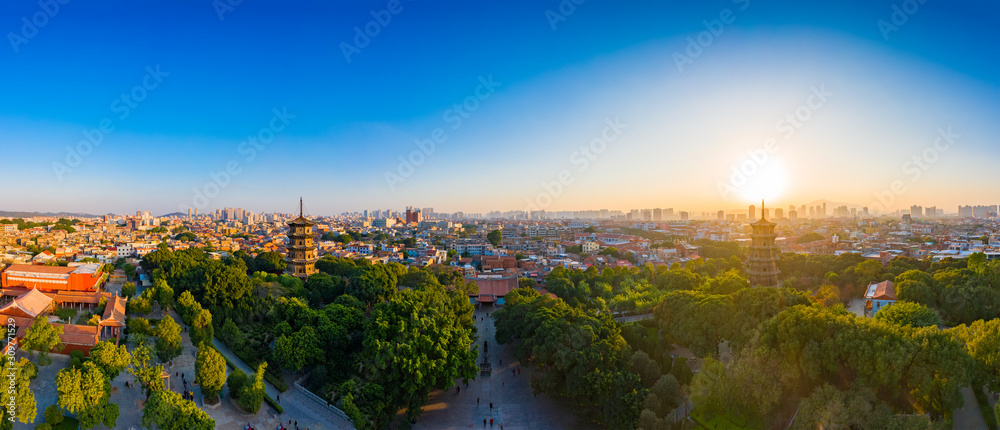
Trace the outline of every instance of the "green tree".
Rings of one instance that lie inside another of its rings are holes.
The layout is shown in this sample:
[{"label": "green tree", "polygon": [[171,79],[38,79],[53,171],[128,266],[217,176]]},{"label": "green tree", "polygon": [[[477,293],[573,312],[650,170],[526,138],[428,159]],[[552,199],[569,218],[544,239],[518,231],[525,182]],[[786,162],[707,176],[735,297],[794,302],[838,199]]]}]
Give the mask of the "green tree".
[{"label": "green tree", "polygon": [[264,374],[268,364],[264,362],[259,365],[252,381],[242,387],[238,400],[239,406],[246,411],[254,414],[258,412],[265,396]]},{"label": "green tree", "polygon": [[44,416],[45,422],[49,424],[54,426],[59,424],[63,422],[65,418],[62,411],[60,410],[58,406],[53,404],[47,407],[44,412]]},{"label": "green tree", "polygon": [[121,295],[124,297],[129,298],[133,297],[136,293],[136,287],[134,283],[130,282],[126,282],[121,289]]},{"label": "green tree", "polygon": [[750,284],[748,280],[740,275],[739,270],[731,270],[711,279],[706,284],[708,292],[712,294],[731,294],[745,288],[749,288]]},{"label": "green tree", "polygon": [[81,427],[87,429],[93,428],[99,424],[114,428],[119,414],[118,406],[108,402],[110,394],[110,382],[106,374],[92,360],[84,363],[82,370],[74,367],[68,367],[62,370],[57,374],[56,383],[58,394],[57,405],[71,413],[77,414]]},{"label": "green tree", "polygon": [[502,240],[503,234],[501,230],[494,230],[487,234],[487,240],[494,246],[498,246]]},{"label": "green tree", "polygon": [[195,369],[196,381],[202,388],[202,394],[208,398],[213,398],[219,395],[223,385],[226,381],[226,363],[224,357],[210,345],[202,345],[198,350],[196,358]]},{"label": "green tree", "polygon": [[156,350],[158,358],[163,362],[170,361],[182,353],[182,345],[181,328],[169,314],[158,323],[155,329],[156,341]]},{"label": "green tree", "polygon": [[94,362],[108,377],[112,381],[131,364],[132,358],[125,345],[116,345],[110,341],[100,341],[90,350],[90,361]]},{"label": "green tree", "polygon": [[63,326],[56,327],[49,323],[48,318],[43,316],[38,316],[27,330],[24,337],[21,342],[21,347],[30,351],[39,351],[40,356],[39,360],[39,364],[48,363],[48,352],[55,350],[62,350],[62,345],[61,336],[63,332]]},{"label": "green tree", "polygon": [[363,375],[370,375],[369,386],[383,392],[383,400],[368,416],[378,423],[388,423],[398,410],[405,407],[409,418],[414,420],[428,400],[431,390],[448,388],[459,378],[472,379],[478,370],[475,364],[477,353],[472,347],[472,306],[462,292],[439,290],[407,290],[401,291],[375,307],[365,327],[362,356]]},{"label": "green tree", "polygon": [[236,369],[227,377],[226,384],[229,388],[230,396],[238,399],[247,381],[247,376],[241,369]]},{"label": "green tree", "polygon": [[157,302],[165,312],[174,306],[174,290],[169,286],[165,280],[161,279],[155,279],[153,288],[155,292],[154,296]]},{"label": "green tree", "polygon": [[255,271],[260,271],[277,274],[282,274],[287,268],[287,263],[282,255],[276,252],[264,252],[257,255],[254,259],[254,267]]},{"label": "green tree", "polygon": [[152,360],[151,354],[147,346],[140,344],[133,350],[132,357],[132,365],[129,370],[139,382],[145,393],[147,398],[154,392],[164,390],[164,384],[161,376],[163,372],[163,365],[154,364]]},{"label": "green tree", "polygon": [[4,416],[2,420],[6,428],[12,428],[14,419],[26,424],[34,422],[37,411],[37,405],[34,393],[30,386],[31,381],[37,377],[38,368],[26,358],[16,361],[11,357],[2,357],[0,371],[4,378],[5,398],[14,402],[16,409],[4,411]]},{"label": "green tree", "polygon": [[976,380],[986,383],[993,392],[1000,391],[1000,319],[993,319],[988,321],[979,320],[968,325],[964,324],[953,328],[949,331],[958,338],[975,362]]},{"label": "green tree", "polygon": [[143,408],[142,423],[146,427],[162,430],[211,430],[215,428],[215,422],[207,413],[199,408],[194,402],[183,399],[179,393],[168,391],[159,391],[152,395]]},{"label": "green tree", "polygon": [[904,301],[898,301],[891,306],[881,309],[875,314],[874,319],[897,325],[919,327],[936,326],[943,324],[940,316],[936,311],[922,304]]},{"label": "green tree", "polygon": [[191,325],[190,337],[193,344],[198,345],[203,343],[211,344],[214,333],[214,327],[212,323],[212,313],[206,309],[201,309],[196,312]]}]

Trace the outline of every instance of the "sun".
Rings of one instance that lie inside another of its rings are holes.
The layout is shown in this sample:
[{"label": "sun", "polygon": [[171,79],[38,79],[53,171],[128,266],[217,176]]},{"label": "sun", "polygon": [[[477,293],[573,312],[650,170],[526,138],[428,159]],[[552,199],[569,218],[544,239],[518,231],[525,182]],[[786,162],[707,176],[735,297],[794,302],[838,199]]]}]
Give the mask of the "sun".
[{"label": "sun", "polygon": [[747,175],[747,181],[740,189],[741,196],[748,201],[753,202],[758,202],[762,200],[769,201],[774,201],[782,197],[786,190],[788,182],[785,168],[779,160],[772,156],[763,163],[758,165],[757,170],[750,175]]}]

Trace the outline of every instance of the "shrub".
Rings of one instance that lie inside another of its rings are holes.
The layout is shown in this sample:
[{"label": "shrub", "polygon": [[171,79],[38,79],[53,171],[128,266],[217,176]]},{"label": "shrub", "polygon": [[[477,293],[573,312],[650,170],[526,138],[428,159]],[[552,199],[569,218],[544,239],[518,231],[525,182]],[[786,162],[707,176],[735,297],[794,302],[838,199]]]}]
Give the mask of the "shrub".
[{"label": "shrub", "polygon": [[51,425],[57,425],[63,422],[64,418],[62,411],[55,405],[50,405],[45,409],[44,414],[45,422]]},{"label": "shrub", "polygon": [[229,388],[231,397],[238,399],[243,388],[246,384],[247,380],[247,376],[241,369],[236,369],[231,373],[227,379],[227,385]]},{"label": "shrub", "polygon": [[35,426],[35,430],[52,430],[52,426],[50,424],[46,423],[41,423]]}]

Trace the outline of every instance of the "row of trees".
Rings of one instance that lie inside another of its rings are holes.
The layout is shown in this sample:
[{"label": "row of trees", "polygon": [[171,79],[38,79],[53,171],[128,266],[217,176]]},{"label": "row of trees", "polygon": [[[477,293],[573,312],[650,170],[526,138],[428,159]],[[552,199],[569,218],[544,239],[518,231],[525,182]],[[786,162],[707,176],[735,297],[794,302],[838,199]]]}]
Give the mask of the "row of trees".
[{"label": "row of trees", "polygon": [[632,429],[638,419],[647,391],[636,372],[630,370],[631,349],[622,336],[619,326],[606,314],[569,306],[564,300],[541,296],[533,290],[521,288],[507,295],[504,308],[493,313],[497,328],[496,340],[502,344],[518,341],[516,355],[521,362],[538,368],[541,373],[532,380],[532,386],[535,391],[557,398],[567,398],[582,413],[607,428],[618,429]]},{"label": "row of trees", "polygon": [[[170,251],[162,248],[147,255],[141,264],[158,280],[164,280],[178,296],[177,308],[184,322],[192,326],[192,339],[210,339],[213,332],[250,365],[273,363],[269,372],[280,373],[280,369],[310,373],[309,388],[343,407],[358,428],[380,428],[390,422],[400,408],[407,408],[410,420],[416,418],[432,390],[446,388],[457,378],[474,378],[476,352],[472,348],[475,333],[468,293],[475,290],[453,268],[409,269],[397,263],[372,265],[369,261],[325,257],[315,265],[321,271],[305,281],[276,273],[280,265],[265,252],[254,257],[240,253],[222,261],[209,259],[199,250]],[[230,391],[240,403],[254,404],[258,396],[246,390],[255,384],[235,372],[229,376]],[[158,296],[159,287],[153,287],[150,298]],[[261,378],[267,368],[262,366],[256,377]]]}]

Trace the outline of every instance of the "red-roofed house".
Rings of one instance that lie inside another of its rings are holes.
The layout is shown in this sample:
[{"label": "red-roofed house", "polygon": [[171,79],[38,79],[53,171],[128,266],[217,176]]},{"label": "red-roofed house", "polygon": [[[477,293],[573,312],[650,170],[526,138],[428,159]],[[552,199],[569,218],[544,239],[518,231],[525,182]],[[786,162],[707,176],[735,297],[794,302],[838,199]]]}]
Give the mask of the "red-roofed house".
[{"label": "red-roofed house", "polygon": [[883,308],[891,305],[895,303],[896,299],[893,282],[889,281],[885,281],[878,283],[873,283],[868,286],[865,296],[865,314],[870,317]]},{"label": "red-roofed house", "polygon": [[517,277],[511,274],[482,274],[476,277],[466,278],[466,282],[475,282],[478,287],[478,294],[470,295],[470,301],[474,304],[478,303],[504,305],[503,297],[518,287],[518,282]]},{"label": "red-roofed house", "polygon": [[9,267],[0,274],[0,287],[5,288],[36,288],[43,291],[96,291],[104,279],[101,273],[99,264],[85,264],[73,267],[28,265],[16,264]]},{"label": "red-roofed house", "polygon": [[6,305],[0,308],[0,314],[11,317],[34,318],[51,310],[51,306],[53,302],[52,298],[40,292],[36,289],[32,289],[19,296]]}]

